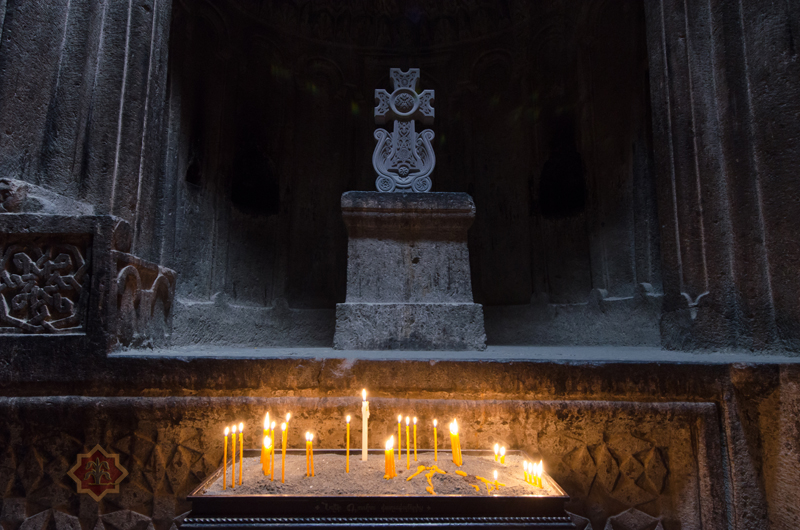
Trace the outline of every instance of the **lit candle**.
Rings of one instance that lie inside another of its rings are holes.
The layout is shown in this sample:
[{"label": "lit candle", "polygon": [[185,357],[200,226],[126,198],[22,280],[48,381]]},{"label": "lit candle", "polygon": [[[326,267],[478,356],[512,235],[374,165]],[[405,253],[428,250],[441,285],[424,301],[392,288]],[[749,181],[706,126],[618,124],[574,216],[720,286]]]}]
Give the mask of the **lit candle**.
[{"label": "lit candle", "polygon": [[500,462],[503,466],[505,463],[505,456],[506,450],[504,446],[500,448]]},{"label": "lit candle", "polygon": [[453,461],[457,466],[461,466],[463,463],[461,456],[460,445],[457,420],[453,419],[455,420],[450,424],[451,438],[451,447],[452,451]]},{"label": "lit candle", "polygon": [[[265,462],[268,462],[269,454],[266,450],[266,446],[262,445],[261,450],[260,462],[261,462],[264,475],[268,474],[267,466],[265,466]],[[264,437],[268,436],[269,422],[269,414],[267,411],[264,423],[263,434]]]},{"label": "lit candle", "polygon": [[495,490],[499,490],[498,475],[498,474],[497,470],[494,470],[493,476],[494,474],[494,480]]},{"label": "lit candle", "polygon": [[400,460],[402,456],[402,438],[401,431],[402,415],[398,415],[398,447],[397,456],[398,460]]},{"label": "lit candle", "polygon": [[437,420],[435,419],[433,420],[434,434],[434,446],[435,456],[434,460],[438,462],[438,450],[437,429]]},{"label": "lit candle", "polygon": [[414,436],[414,460],[416,463],[417,459],[417,417],[413,417],[414,430],[413,428]]},{"label": "lit candle", "polygon": [[313,444],[313,434],[309,432],[309,448],[310,452],[311,470],[311,477],[315,476],[314,465]]},{"label": "lit candle", "polygon": [[242,478],[243,450],[243,428],[244,426],[242,422],[240,422],[239,427],[239,446],[240,451],[239,456],[239,483],[241,486],[243,477]]},{"label": "lit candle", "polygon": [[407,459],[407,470],[410,469],[410,417],[406,417],[406,437]]},{"label": "lit candle", "polygon": [[285,479],[285,462],[287,439],[287,423],[281,423],[282,435],[282,465],[281,482],[284,483]]},{"label": "lit candle", "polygon": [[305,436],[306,440],[306,455],[307,471],[307,475],[305,476],[309,477],[310,475],[310,437],[309,439],[310,433],[307,432]]},{"label": "lit candle", "polygon": [[271,434],[270,434],[273,444],[272,450],[270,453],[270,480],[273,481],[274,479],[274,474],[275,442],[275,423],[274,420],[271,424]]},{"label": "lit candle", "polygon": [[226,427],[224,431],[224,444],[223,467],[223,490],[226,490],[227,486],[226,473],[227,475],[227,445],[228,441],[229,427]]},{"label": "lit candle", "polygon": [[362,389],[362,461],[367,461],[368,457],[368,419],[370,414],[369,411],[369,403],[366,398],[366,389]]},{"label": "lit candle", "polygon": [[[268,454],[271,449],[272,442],[270,437],[267,435],[263,437],[262,454]],[[262,470],[265,476],[267,474],[267,463],[268,459],[264,459],[266,460],[262,460]]]},{"label": "lit candle", "polygon": [[236,463],[236,434],[237,426],[233,424],[232,429],[232,488],[236,489],[235,488],[235,484],[236,480],[235,481],[236,469],[235,471]]},{"label": "lit candle", "polygon": [[391,438],[386,442],[385,449],[385,479],[391,479],[391,472],[390,463],[394,461],[394,453],[391,442]]},{"label": "lit candle", "polygon": [[350,433],[350,424],[351,416],[347,414],[346,419],[347,428],[346,441],[346,473],[349,473],[349,455]]},{"label": "lit candle", "polygon": [[498,462],[499,449],[500,445],[496,443],[494,446],[494,454],[495,462]]},{"label": "lit candle", "polygon": [[537,467],[537,484],[539,488],[543,488],[543,483],[542,479],[543,471],[543,463],[541,459]]},{"label": "lit candle", "polygon": [[528,473],[528,462],[524,460],[523,465],[524,480],[527,484],[529,482]]}]

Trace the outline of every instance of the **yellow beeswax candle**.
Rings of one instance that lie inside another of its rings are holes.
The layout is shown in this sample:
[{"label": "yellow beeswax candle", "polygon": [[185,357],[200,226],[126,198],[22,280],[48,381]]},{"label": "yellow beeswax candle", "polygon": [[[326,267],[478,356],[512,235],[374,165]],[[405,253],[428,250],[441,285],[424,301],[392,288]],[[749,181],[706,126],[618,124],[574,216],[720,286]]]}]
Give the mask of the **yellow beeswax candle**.
[{"label": "yellow beeswax candle", "polygon": [[407,469],[410,469],[410,417],[406,416],[406,439],[407,459]]},{"label": "yellow beeswax candle", "polygon": [[235,466],[236,468],[236,433],[237,427],[234,423],[231,430],[232,430],[232,488],[235,489],[236,481],[235,477],[236,473]]},{"label": "yellow beeswax candle", "polygon": [[493,477],[494,475],[494,482],[495,490],[499,490],[498,475],[498,474],[497,470],[494,470]]},{"label": "yellow beeswax candle", "polygon": [[311,477],[315,476],[314,465],[313,444],[313,434],[309,433],[309,448],[310,452],[311,470]]},{"label": "yellow beeswax candle", "polygon": [[499,450],[500,446],[496,443],[494,446],[494,456],[495,462],[498,462]]},{"label": "yellow beeswax candle", "polygon": [[[267,473],[267,466],[264,465],[267,460],[268,460],[269,456],[263,444],[261,448],[260,460],[264,474],[265,476]],[[267,411],[265,418],[263,432],[263,436],[268,436],[269,422],[269,414]]]},{"label": "yellow beeswax candle", "polygon": [[438,462],[438,450],[437,429],[437,420],[435,419],[433,420],[434,442],[434,460]]},{"label": "yellow beeswax candle", "polygon": [[239,447],[240,451],[239,455],[239,483],[241,486],[243,478],[242,476],[243,454],[243,429],[244,425],[240,421],[239,426]]},{"label": "yellow beeswax candle", "polygon": [[286,422],[281,424],[282,434],[282,463],[281,482],[284,483],[285,479],[285,462],[287,439],[287,426]]},{"label": "yellow beeswax candle", "polygon": [[503,466],[505,463],[505,456],[506,450],[504,446],[500,448],[500,462]]},{"label": "yellow beeswax candle", "polygon": [[387,440],[385,447],[385,472],[384,479],[392,479],[391,475],[390,464],[394,459],[394,452],[389,440]]},{"label": "yellow beeswax candle", "polygon": [[230,428],[226,427],[224,433],[224,441],[223,464],[223,490],[226,490],[227,486],[227,482],[226,478],[227,472],[227,448],[229,429]]},{"label": "yellow beeswax candle", "polygon": [[[269,436],[267,434],[263,439],[262,449],[262,453],[268,454],[271,449],[272,442]],[[267,475],[267,458],[262,461],[262,470],[264,475]]]},{"label": "yellow beeswax candle", "polygon": [[346,419],[346,473],[349,473],[349,455],[350,433],[350,424],[351,416],[347,414]]},{"label": "yellow beeswax candle", "polygon": [[306,438],[306,454],[307,472],[306,476],[309,477],[310,475],[310,446],[309,433],[307,432],[305,436]]},{"label": "yellow beeswax candle", "polygon": [[528,482],[528,462],[526,461],[523,462],[523,468],[524,480],[527,484]]},{"label": "yellow beeswax candle", "polygon": [[398,460],[400,460],[402,456],[402,438],[401,431],[402,415],[398,415],[398,447],[397,456]]},{"label": "yellow beeswax candle", "polygon": [[365,388],[362,391],[362,461],[368,461],[368,419],[370,415],[369,410],[369,403],[366,398],[367,393]]},{"label": "yellow beeswax candle", "polygon": [[414,428],[413,426],[414,440],[414,460],[416,463],[417,459],[417,417],[413,417],[413,422]]},{"label": "yellow beeswax candle", "polygon": [[274,420],[271,424],[271,433],[270,435],[273,442],[273,446],[270,455],[270,480],[273,481],[274,479],[274,464],[275,450],[276,440],[274,430],[275,432],[275,424]]}]

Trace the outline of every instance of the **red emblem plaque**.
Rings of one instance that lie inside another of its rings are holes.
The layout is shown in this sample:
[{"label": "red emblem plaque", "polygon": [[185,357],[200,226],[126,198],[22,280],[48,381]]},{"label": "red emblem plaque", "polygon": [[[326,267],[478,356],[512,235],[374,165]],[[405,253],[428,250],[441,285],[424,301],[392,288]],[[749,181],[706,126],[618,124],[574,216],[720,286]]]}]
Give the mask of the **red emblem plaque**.
[{"label": "red emblem plaque", "polygon": [[128,475],[128,471],[119,464],[119,454],[109,454],[98,444],[87,453],[78,455],[77,464],[67,473],[77,484],[77,493],[87,493],[98,502],[108,493],[119,493],[119,483]]}]

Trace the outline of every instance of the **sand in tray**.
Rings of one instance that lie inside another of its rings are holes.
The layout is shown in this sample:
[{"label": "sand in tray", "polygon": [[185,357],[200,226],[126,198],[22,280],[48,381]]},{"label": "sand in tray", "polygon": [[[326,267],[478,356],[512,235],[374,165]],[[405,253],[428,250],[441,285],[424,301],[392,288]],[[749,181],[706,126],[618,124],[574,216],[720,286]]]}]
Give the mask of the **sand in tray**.
[{"label": "sand in tray", "polygon": [[[398,477],[390,480],[384,479],[384,455],[371,455],[366,463],[351,454],[349,474],[345,472],[345,455],[315,453],[315,477],[306,477],[306,460],[304,455],[286,455],[286,481],[282,484],[280,480],[281,465],[280,453],[276,454],[275,481],[263,475],[259,457],[245,458],[243,484],[238,485],[238,460],[237,465],[237,484],[235,489],[230,487],[231,473],[230,465],[227,471],[228,488],[222,490],[222,477],[218,478],[204,493],[213,495],[243,495],[266,494],[330,496],[416,495],[421,496],[430,495],[426,490],[428,483],[424,471],[409,481],[405,480],[417,471],[418,466],[431,466],[435,464],[448,474],[435,473],[432,478],[434,490],[438,495],[488,496],[486,484],[476,479],[476,475],[493,481],[493,471],[498,470],[498,482],[506,485],[500,487],[499,492],[492,490],[491,495],[517,496],[524,495],[547,496],[560,495],[544,478],[544,488],[538,488],[524,482],[522,465],[523,459],[516,455],[507,455],[505,465],[495,462],[493,456],[464,456],[464,465],[459,468],[453,464],[450,453],[439,452],[439,462],[434,462],[432,453],[420,453],[415,463],[412,456],[410,470],[406,469],[405,452],[400,460],[395,459]],[[467,473],[467,478],[456,474],[457,469]],[[480,486],[478,492],[472,485]]]}]

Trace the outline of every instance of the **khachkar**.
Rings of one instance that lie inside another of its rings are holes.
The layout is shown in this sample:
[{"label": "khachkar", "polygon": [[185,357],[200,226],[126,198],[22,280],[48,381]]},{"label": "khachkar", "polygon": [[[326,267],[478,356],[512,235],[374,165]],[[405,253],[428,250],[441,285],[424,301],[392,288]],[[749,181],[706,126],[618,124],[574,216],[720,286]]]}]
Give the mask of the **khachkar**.
[{"label": "khachkar", "polygon": [[483,350],[486,342],[482,306],[473,302],[467,241],[467,232],[475,217],[475,205],[468,193],[428,192],[431,188],[431,175],[435,162],[431,141],[435,134],[428,129],[416,134],[415,119],[431,125],[434,115],[432,89],[416,94],[420,70],[391,69],[394,92],[376,90],[375,121],[381,125],[391,118],[394,122],[392,134],[381,128],[374,133],[378,143],[372,159],[377,175],[377,192],[345,192],[342,197],[342,210],[349,237],[346,302],[338,305],[334,347],[340,349],[381,350]]},{"label": "khachkar", "polygon": [[430,176],[435,166],[435,156],[430,142],[434,137],[433,131],[427,128],[418,134],[415,129],[415,120],[421,120],[424,125],[433,125],[434,111],[432,106],[434,90],[425,90],[418,95],[419,69],[409,69],[408,73],[392,67],[389,74],[395,88],[391,94],[382,89],[376,89],[375,94],[376,106],[374,112],[376,124],[384,124],[388,120],[393,120],[393,129],[392,133],[380,128],[375,131],[374,136],[377,141],[372,160],[373,166],[377,174],[376,185],[379,192],[403,191],[428,192],[433,185]]}]

